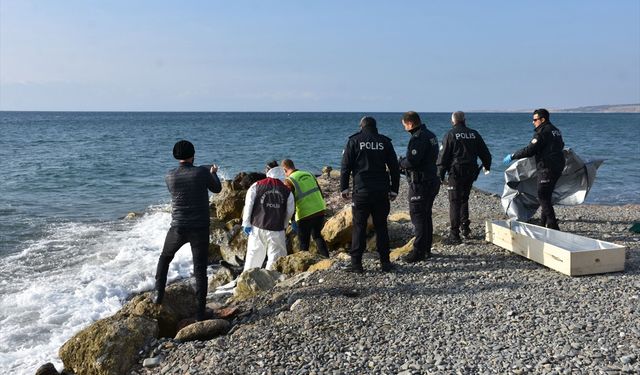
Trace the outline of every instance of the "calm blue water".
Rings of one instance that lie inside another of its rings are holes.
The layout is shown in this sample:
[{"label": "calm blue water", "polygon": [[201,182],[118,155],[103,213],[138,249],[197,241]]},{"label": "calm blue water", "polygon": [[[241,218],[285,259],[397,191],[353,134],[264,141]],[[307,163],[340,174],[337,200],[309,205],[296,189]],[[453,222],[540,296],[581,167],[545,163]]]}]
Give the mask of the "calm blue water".
[{"label": "calm blue water", "polygon": [[[0,112],[0,318],[0,369],[5,373],[33,373],[39,364],[53,360],[61,370],[57,348],[74,333],[94,320],[113,314],[129,293],[152,288],[155,265],[170,218],[166,210],[169,198],[164,182],[164,173],[176,164],[171,154],[173,144],[180,139],[190,139],[196,146],[196,164],[219,163],[221,176],[231,179],[238,171],[261,170],[268,159],[292,158],[299,168],[319,172],[325,164],[338,169],[342,150],[348,136],[356,132],[363,113],[90,113]],[[552,122],[562,130],[566,144],[584,158],[605,158],[587,203],[610,204],[640,203],[640,114],[552,114]],[[479,177],[476,187],[500,194],[503,188],[502,156],[527,144],[533,132],[530,113],[467,114],[468,125],[482,134],[494,157],[491,175]],[[399,113],[366,113],[378,119],[380,132],[392,138],[397,152],[404,152],[408,138],[401,125]],[[450,127],[448,112],[420,114],[429,128],[441,138]],[[171,278],[189,276],[191,254],[181,249],[171,271]],[[135,221],[120,220],[130,211],[144,212],[145,216]]]}]

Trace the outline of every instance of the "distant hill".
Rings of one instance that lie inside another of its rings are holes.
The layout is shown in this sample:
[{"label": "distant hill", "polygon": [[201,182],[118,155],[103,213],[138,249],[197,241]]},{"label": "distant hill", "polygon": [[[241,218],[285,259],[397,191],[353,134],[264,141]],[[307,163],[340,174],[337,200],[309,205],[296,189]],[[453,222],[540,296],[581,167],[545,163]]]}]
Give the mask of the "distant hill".
[{"label": "distant hill", "polygon": [[560,109],[550,110],[553,112],[581,113],[640,113],[640,104],[622,104],[620,105],[609,105],[587,106],[580,107],[568,109]]}]

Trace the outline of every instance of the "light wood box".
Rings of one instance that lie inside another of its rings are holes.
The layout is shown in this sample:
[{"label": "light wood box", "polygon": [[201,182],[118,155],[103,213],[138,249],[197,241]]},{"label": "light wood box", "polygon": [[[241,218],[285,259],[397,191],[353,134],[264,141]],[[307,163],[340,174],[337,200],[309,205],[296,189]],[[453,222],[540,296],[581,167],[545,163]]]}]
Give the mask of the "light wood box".
[{"label": "light wood box", "polygon": [[572,276],[624,271],[625,263],[625,247],[620,245],[573,234],[515,221],[494,220],[496,221],[486,221],[486,240],[515,253],[567,275]]}]

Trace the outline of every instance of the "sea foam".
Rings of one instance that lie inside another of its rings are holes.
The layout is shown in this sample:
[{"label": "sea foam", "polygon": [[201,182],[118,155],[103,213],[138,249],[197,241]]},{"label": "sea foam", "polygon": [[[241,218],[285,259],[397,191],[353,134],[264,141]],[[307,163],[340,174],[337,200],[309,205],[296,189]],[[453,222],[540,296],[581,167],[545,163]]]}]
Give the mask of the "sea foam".
[{"label": "sea foam", "polygon": [[[0,259],[0,307],[0,373],[31,374],[41,365],[47,362],[53,362],[60,371],[63,367],[57,350],[73,335],[96,320],[109,316],[117,312],[130,294],[153,289],[156,264],[171,220],[167,207],[157,206],[151,208],[137,220],[92,224],[68,223],[51,225],[47,230],[48,235],[29,244],[19,253]],[[190,248],[187,243],[176,255],[171,265],[168,276],[169,281],[191,275],[192,265]]]}]

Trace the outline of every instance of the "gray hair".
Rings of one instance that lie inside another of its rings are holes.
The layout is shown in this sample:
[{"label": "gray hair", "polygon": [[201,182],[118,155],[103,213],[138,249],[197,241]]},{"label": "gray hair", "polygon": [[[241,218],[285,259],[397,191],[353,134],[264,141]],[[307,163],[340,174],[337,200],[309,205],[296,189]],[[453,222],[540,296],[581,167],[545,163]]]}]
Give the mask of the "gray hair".
[{"label": "gray hair", "polygon": [[465,124],[465,116],[464,112],[460,111],[455,111],[457,112],[452,113],[451,119],[454,124]]}]

